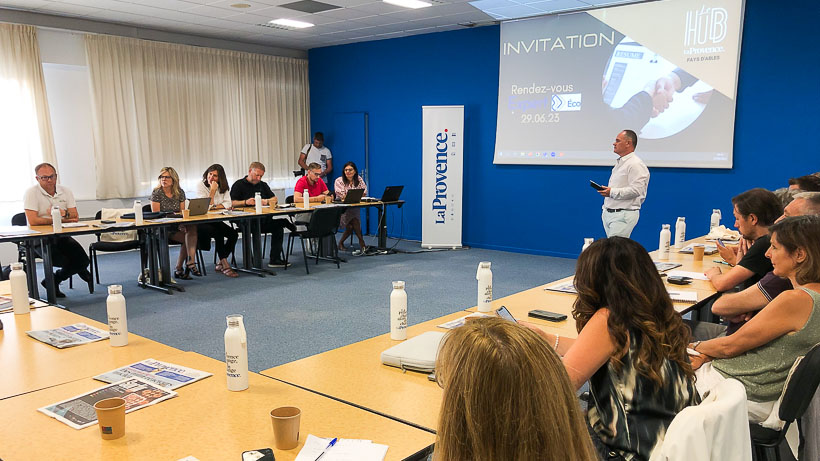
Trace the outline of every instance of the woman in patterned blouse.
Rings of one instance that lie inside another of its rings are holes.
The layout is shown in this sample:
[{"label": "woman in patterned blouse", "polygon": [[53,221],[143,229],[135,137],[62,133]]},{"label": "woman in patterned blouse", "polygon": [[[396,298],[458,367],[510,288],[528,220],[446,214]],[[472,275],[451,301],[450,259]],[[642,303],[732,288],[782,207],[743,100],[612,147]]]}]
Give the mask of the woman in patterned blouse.
[{"label": "woman in patterned blouse", "polygon": [[[177,213],[185,209],[186,195],[179,185],[179,177],[176,171],[171,167],[163,167],[160,172],[158,185],[153,191],[150,199],[152,211],[170,212]],[[191,272],[196,276],[202,276],[196,264],[197,232],[195,226],[185,225],[180,225],[177,232],[170,235],[170,240],[181,243],[181,246],[174,275],[180,279],[190,279]]]},{"label": "woman in patterned blouse", "polygon": [[[338,200],[344,200],[348,190],[353,189],[365,189],[364,195],[367,195],[367,187],[363,179],[359,175],[355,163],[351,162],[347,162],[343,168],[343,175],[336,179],[334,186],[336,196]],[[348,236],[355,232],[361,248],[361,253],[365,253],[366,247],[361,230],[360,213],[360,208],[352,208],[345,211],[341,217],[340,224],[344,231],[339,242],[339,250],[345,250],[344,243]]]}]

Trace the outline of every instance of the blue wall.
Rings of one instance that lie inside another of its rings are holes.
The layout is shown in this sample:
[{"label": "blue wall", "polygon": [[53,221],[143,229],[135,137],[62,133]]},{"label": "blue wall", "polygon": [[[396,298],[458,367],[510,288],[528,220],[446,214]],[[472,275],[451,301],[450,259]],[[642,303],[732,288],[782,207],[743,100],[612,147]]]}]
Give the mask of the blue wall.
[{"label": "blue wall", "polygon": [[[362,112],[369,113],[371,189],[377,196],[385,185],[405,184],[404,228],[400,230],[398,220],[390,227],[391,236],[401,233],[408,239],[421,239],[421,105],[465,105],[464,198],[463,244],[470,246],[560,256],[577,256],[584,237],[604,237],[600,216],[601,198],[587,185],[590,178],[606,181],[610,167],[572,167],[493,165],[498,85],[498,50],[500,27],[485,27],[309,50],[312,129],[325,131],[328,145],[333,149],[333,138],[345,135],[334,128],[335,113]],[[751,187],[775,188],[785,186],[788,178],[820,170],[817,144],[820,64],[810,32],[820,21],[820,9],[815,2],[804,0],[788,3],[765,0],[747,0],[740,68],[734,150],[734,167],[730,170],[676,169],[653,168],[648,197],[633,237],[651,250],[656,248],[661,223],[673,224],[677,216],[687,216],[688,236],[706,234],[712,208],[722,208],[724,225],[733,226],[730,197]],[[333,151],[337,174],[347,154]]]}]

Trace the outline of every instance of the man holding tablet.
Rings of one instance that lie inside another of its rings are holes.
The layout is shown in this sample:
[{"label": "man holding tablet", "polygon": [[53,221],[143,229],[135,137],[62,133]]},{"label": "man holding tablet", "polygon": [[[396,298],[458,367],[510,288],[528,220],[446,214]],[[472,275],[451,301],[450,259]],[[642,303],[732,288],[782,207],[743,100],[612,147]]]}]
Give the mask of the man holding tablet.
[{"label": "man holding tablet", "polygon": [[601,187],[598,191],[604,198],[602,214],[602,220],[607,237],[618,236],[629,238],[631,233],[638,221],[640,208],[646,197],[650,175],[649,171],[643,161],[634,154],[637,143],[637,134],[631,130],[624,130],[618,134],[613,145],[613,152],[620,157],[613,168],[607,187]]}]

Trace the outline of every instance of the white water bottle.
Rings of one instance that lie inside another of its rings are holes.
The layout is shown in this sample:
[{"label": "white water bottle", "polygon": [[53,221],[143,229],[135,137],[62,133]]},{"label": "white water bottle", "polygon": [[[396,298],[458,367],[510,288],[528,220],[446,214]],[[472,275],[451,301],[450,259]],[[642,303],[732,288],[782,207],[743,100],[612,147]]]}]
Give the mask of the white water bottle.
[{"label": "white water bottle", "polygon": [[143,212],[142,207],[141,200],[134,200],[134,207],[135,225],[140,226],[144,224]]},{"label": "white water bottle", "polygon": [[393,289],[390,296],[390,336],[392,340],[405,340],[407,337],[407,295],[405,289],[405,281],[392,281]]},{"label": "white water bottle", "polygon": [[588,248],[594,241],[594,239],[592,238],[584,238],[584,243],[582,247],[582,252]]},{"label": "white water bottle", "polygon": [[678,217],[677,220],[675,230],[675,248],[678,249],[682,248],[684,243],[686,239],[686,228],[685,217]]},{"label": "white water bottle", "polygon": [[62,224],[61,220],[62,218],[62,214],[58,206],[53,206],[51,210],[51,215],[53,223],[53,233],[60,233],[62,230]]},{"label": "white water bottle", "polygon": [[659,246],[659,260],[669,260],[670,251],[671,233],[669,224],[663,224],[662,229],[660,233]]},{"label": "white water bottle", "polygon": [[492,311],[492,301],[493,297],[492,292],[492,279],[491,262],[483,261],[485,262],[480,262],[477,270],[476,279],[478,281],[477,288],[477,303],[478,311],[484,313]]},{"label": "white water bottle", "polygon": [[303,207],[304,209],[308,209],[309,207],[309,195],[308,190],[306,187],[303,191]]},{"label": "white water bottle", "polygon": [[28,314],[30,310],[29,300],[27,288],[27,276],[23,269],[23,264],[18,262],[16,263],[11,263],[11,272],[9,276],[13,308],[14,314]]},{"label": "white water bottle", "polygon": [[720,226],[721,215],[721,211],[718,209],[713,209],[710,219],[710,232],[715,228],[719,226]]},{"label": "white water bottle", "polygon": [[234,314],[226,317],[227,323],[227,328],[224,335],[225,343],[227,386],[229,391],[241,391],[249,388],[249,382],[247,344],[247,338],[242,315]]},{"label": "white water bottle", "polygon": [[256,192],[254,197],[255,201],[255,210],[256,214],[261,214],[262,212],[262,201],[261,194],[260,192]]},{"label": "white water bottle", "polygon": [[128,343],[128,331],[127,326],[126,303],[124,296],[122,294],[122,289],[121,285],[109,285],[108,290],[109,295],[106,300],[109,331],[110,346],[115,347],[126,346]]}]

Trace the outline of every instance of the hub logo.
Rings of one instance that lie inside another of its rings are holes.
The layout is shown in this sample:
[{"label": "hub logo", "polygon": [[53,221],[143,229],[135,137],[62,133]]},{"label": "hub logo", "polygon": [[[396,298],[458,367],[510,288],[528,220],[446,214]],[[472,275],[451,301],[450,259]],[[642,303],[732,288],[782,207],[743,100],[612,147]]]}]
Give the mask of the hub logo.
[{"label": "hub logo", "polygon": [[582,97],[581,93],[577,93],[573,94],[553,94],[551,100],[551,109],[553,112],[564,111],[580,111],[581,107]]},{"label": "hub logo", "polygon": [[704,5],[699,9],[692,10],[686,12],[685,23],[684,42],[684,46],[702,46],[715,45],[721,42],[726,38],[728,27],[728,13],[726,9],[722,8],[709,8]]}]

